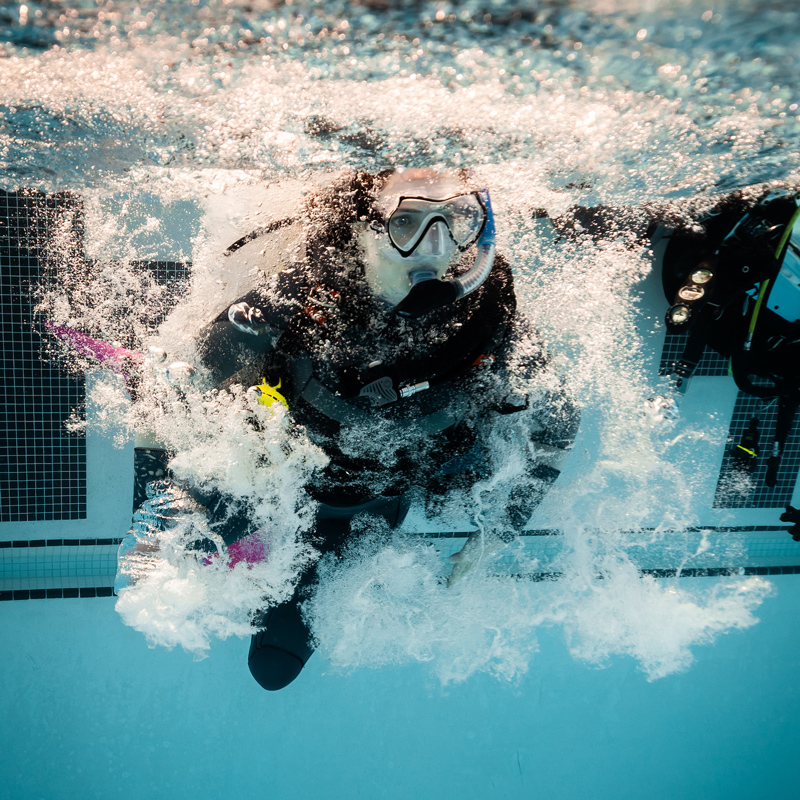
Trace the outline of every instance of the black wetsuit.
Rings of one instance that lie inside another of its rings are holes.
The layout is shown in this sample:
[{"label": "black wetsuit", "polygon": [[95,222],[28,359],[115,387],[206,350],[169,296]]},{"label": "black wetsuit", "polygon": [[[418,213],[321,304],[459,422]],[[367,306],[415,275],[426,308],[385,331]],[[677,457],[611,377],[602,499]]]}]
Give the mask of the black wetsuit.
[{"label": "black wetsuit", "polygon": [[[503,257],[498,257],[485,284],[462,300],[410,322],[377,304],[363,280],[330,267],[308,266],[279,274],[269,289],[252,292],[221,313],[200,335],[200,352],[217,385],[255,385],[265,378],[287,398],[291,416],[330,457],[329,465],[314,475],[306,491],[319,503],[313,538],[314,546],[322,552],[338,551],[346,542],[352,517],[360,511],[382,516],[393,526],[400,524],[408,511],[408,491],[419,486],[429,495],[472,483],[487,473],[487,461],[481,432],[493,416],[526,411],[527,399],[509,397],[509,372],[531,376],[545,369],[547,360],[536,333],[518,316],[511,272]],[[256,680],[266,689],[277,690],[294,680],[313,651],[312,638],[299,609],[306,590],[316,579],[313,567],[302,575],[292,599],[264,612],[251,643],[249,665]],[[572,444],[577,424],[576,410],[562,391],[547,396],[532,435],[543,445],[565,448]],[[533,462],[507,508],[509,525],[519,530],[558,472]],[[224,498],[210,498],[211,521],[228,544],[249,533],[247,509],[231,512]],[[418,391],[401,396],[412,386]]]}]

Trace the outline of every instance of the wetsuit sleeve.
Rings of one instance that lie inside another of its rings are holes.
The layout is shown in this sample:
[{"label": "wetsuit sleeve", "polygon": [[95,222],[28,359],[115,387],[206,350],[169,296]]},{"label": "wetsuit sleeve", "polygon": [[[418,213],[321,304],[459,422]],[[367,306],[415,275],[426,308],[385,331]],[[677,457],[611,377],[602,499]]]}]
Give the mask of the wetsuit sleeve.
[{"label": "wetsuit sleeve", "polygon": [[612,239],[621,240],[631,247],[637,247],[647,243],[650,235],[667,210],[646,205],[639,207],[617,207],[600,205],[592,207],[573,206],[566,212],[551,219],[553,227],[560,237],[573,240],[586,237],[596,242]]},{"label": "wetsuit sleeve", "polygon": [[165,545],[165,539],[173,540],[179,536],[188,550],[215,552],[217,548],[208,536],[206,509],[189,494],[169,479],[159,479],[145,485],[145,498],[134,513],[131,527],[120,545],[117,556],[117,571],[114,586],[116,594],[144,578],[157,567],[158,553]]},{"label": "wetsuit sleeve", "polygon": [[[595,242],[614,240],[633,248],[648,246],[658,228],[699,236],[708,235],[697,227],[696,221],[701,212],[688,201],[661,201],[635,206],[573,206],[562,214],[550,218],[553,228],[561,238],[574,241],[587,238]],[[721,198],[710,211],[706,209],[702,213],[717,224],[723,224],[730,216],[743,213],[746,204],[740,191]],[[547,212],[538,212],[540,217]]]},{"label": "wetsuit sleeve", "polygon": [[291,300],[277,296],[272,297],[260,292],[251,292],[229,306],[201,331],[197,339],[198,349],[203,365],[209,372],[214,386],[225,388],[234,383],[250,384],[257,383],[265,355],[275,347],[280,336],[297,308]]},{"label": "wetsuit sleeve", "polygon": [[[771,182],[734,191],[714,199],[708,196],[647,203],[637,206],[612,206],[600,205],[587,207],[573,206],[564,213],[549,218],[558,235],[568,239],[587,237],[597,242],[612,239],[628,242],[632,246],[647,245],[658,228],[666,228],[673,232],[694,238],[699,242],[720,240],[740,218],[769,193],[784,190],[796,194],[799,187],[786,183]],[[533,214],[535,219],[549,216],[545,210],[537,209]]]}]

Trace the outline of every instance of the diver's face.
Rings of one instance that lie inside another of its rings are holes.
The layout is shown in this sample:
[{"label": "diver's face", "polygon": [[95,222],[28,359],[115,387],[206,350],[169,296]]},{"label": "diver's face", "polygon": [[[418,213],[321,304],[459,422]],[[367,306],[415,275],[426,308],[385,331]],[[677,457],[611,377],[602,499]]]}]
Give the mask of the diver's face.
[{"label": "diver's face", "polygon": [[[407,296],[414,279],[427,278],[442,278],[450,265],[458,255],[458,248],[444,223],[438,221],[430,226],[411,254],[404,256],[391,244],[385,225],[373,224],[361,232],[359,239],[363,251],[366,279],[372,292],[389,304],[396,305]],[[377,206],[387,220],[397,208],[401,197],[421,197],[432,200],[445,200],[465,191],[463,184],[452,176],[438,174],[431,170],[408,170],[391,177],[377,199]],[[413,224],[400,215],[393,222],[398,225]]]}]

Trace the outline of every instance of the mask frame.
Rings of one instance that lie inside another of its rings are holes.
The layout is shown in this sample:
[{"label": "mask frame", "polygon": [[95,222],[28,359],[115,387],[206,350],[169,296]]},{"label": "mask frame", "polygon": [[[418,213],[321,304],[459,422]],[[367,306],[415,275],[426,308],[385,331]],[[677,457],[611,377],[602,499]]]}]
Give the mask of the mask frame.
[{"label": "mask frame", "polygon": [[[443,223],[453,244],[462,252],[466,250],[479,239],[487,224],[489,213],[480,192],[464,192],[442,200],[435,200],[421,196],[400,196],[396,207],[386,220],[385,229],[392,247],[404,258],[410,257],[425,239],[430,229],[438,222]],[[452,208],[455,202],[461,199],[473,198],[472,211],[480,214],[480,225],[472,225],[466,236],[458,236],[454,229],[458,220],[456,212],[444,213],[449,203]],[[415,214],[421,218],[414,226],[414,231],[407,240],[403,240],[401,233],[398,229],[397,221],[404,215]],[[413,203],[423,204],[423,209],[413,209]],[[431,206],[430,210],[425,210],[424,205]]]}]

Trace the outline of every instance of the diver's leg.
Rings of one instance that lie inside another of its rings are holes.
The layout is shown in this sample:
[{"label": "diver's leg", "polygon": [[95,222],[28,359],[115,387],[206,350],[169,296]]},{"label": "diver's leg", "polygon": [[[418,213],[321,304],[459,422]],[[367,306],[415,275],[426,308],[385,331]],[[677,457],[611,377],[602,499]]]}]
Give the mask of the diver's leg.
[{"label": "diver's leg", "polygon": [[[312,565],[301,577],[293,595],[289,600],[264,612],[258,626],[260,630],[252,636],[248,659],[248,666],[255,680],[266,690],[275,691],[283,688],[295,680],[315,650],[310,629],[303,618],[301,607],[307,591],[317,580],[316,565]],[[348,539],[351,518],[358,513],[369,513],[384,517],[392,528],[401,524],[410,507],[410,498],[403,496],[388,498],[380,498],[358,506],[338,507],[321,504],[315,526],[315,547],[323,554],[341,549]]]},{"label": "diver's leg", "polygon": [[403,522],[409,511],[411,503],[411,499],[409,493],[389,498],[378,498],[383,503],[374,509],[370,509],[370,513],[383,517],[388,523],[391,528],[397,527]]},{"label": "diver's leg", "polygon": [[302,617],[301,606],[301,598],[296,594],[288,601],[266,611],[261,622],[262,629],[252,636],[248,658],[248,666],[252,675],[261,687],[269,691],[280,690],[295,680],[314,651],[309,630]]},{"label": "diver's leg", "polygon": [[[317,571],[315,563],[302,574],[290,599],[265,611],[257,624],[259,630],[252,636],[248,658],[248,666],[255,680],[267,691],[280,690],[295,680],[314,651],[313,640],[310,630],[302,615],[302,606],[307,590],[317,580]],[[333,519],[317,519],[315,526],[315,547],[324,554],[340,547],[349,533],[350,517]]]},{"label": "diver's leg", "polygon": [[570,452],[563,448],[536,443],[537,462],[531,461],[527,466],[524,477],[510,490],[499,526],[488,527],[481,525],[479,530],[469,536],[461,550],[450,556],[449,561],[454,565],[447,585],[453,586],[477,566],[486,562],[513,540],[529,521],[532,515],[560,474],[560,469]]}]

